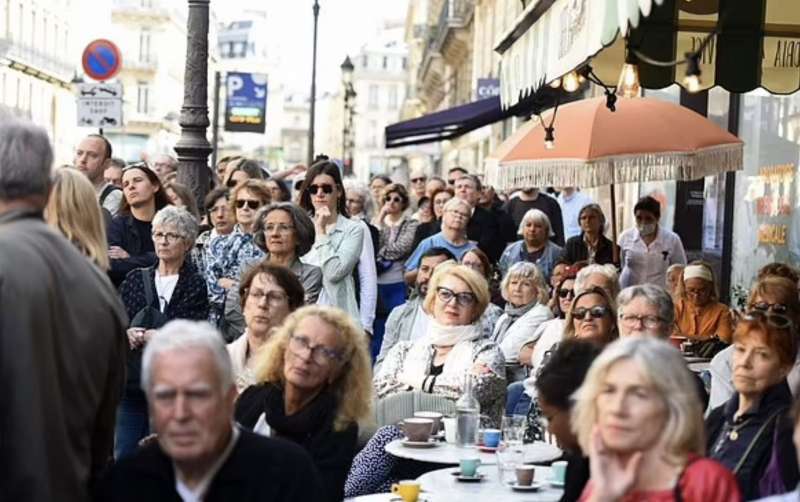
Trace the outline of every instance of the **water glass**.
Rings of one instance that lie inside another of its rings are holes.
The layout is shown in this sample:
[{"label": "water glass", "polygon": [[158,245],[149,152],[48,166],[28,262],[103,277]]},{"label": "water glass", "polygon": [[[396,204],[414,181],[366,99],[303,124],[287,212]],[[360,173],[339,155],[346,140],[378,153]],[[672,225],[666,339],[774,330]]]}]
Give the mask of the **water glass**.
[{"label": "water glass", "polygon": [[524,435],[526,421],[526,417],[523,415],[514,415],[512,416],[504,416],[502,419],[501,431],[502,429],[502,439],[507,442],[513,444],[522,443]]},{"label": "water glass", "polygon": [[518,444],[510,443],[504,440],[500,442],[496,451],[499,482],[503,485],[512,484],[515,482],[516,478],[515,470],[517,465],[523,464],[524,458],[523,450],[521,442]]}]

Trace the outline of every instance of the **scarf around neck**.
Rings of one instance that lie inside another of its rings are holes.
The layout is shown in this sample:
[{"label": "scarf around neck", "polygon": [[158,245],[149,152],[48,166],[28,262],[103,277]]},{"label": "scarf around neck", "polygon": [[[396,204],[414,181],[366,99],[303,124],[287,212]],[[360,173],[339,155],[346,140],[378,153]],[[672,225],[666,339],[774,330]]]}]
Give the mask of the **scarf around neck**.
[{"label": "scarf around neck", "polygon": [[502,339],[506,331],[510,328],[513,323],[526,314],[538,304],[537,300],[520,307],[515,307],[509,302],[506,303],[503,316],[498,319],[494,332],[493,339],[497,342]]},{"label": "scarf around neck", "polygon": [[467,325],[453,326],[448,326],[441,324],[431,317],[428,327],[429,331],[428,336],[428,341],[431,345],[440,346],[453,346],[462,341],[470,341],[475,340],[481,336],[482,332],[481,327],[479,322]]}]

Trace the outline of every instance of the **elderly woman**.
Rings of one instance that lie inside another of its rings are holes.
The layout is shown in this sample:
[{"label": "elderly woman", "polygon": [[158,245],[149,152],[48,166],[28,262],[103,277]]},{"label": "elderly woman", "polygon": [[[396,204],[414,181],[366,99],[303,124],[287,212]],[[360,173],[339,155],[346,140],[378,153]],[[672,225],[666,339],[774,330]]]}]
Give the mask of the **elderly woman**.
[{"label": "elderly woman", "polygon": [[610,298],[615,299],[620,290],[619,276],[615,267],[609,264],[604,265],[592,264],[581,268],[577,273],[575,287],[576,293],[592,287],[598,287],[604,290]]},{"label": "elderly woman", "polygon": [[719,302],[716,284],[712,268],[703,262],[694,262],[684,268],[682,281],[679,285],[678,299],[675,305],[675,326],[673,332],[673,336],[685,337],[693,341],[702,341],[718,339],[730,344],[733,329],[730,311],[726,305]]},{"label": "elderly woman", "polygon": [[147,435],[149,429],[146,402],[139,383],[142,350],[155,330],[168,321],[175,319],[186,319],[197,320],[206,319],[208,314],[208,301],[204,279],[196,269],[191,259],[187,259],[197,233],[197,222],[185,209],[168,206],[155,214],[152,223],[152,238],[155,243],[156,265],[132,271],[121,285],[120,293],[131,323],[127,333],[130,349],[128,360],[127,383],[118,413],[115,444],[117,458],[130,454],[136,447],[139,440]]},{"label": "elderly woman", "polygon": [[[424,304],[425,310],[432,313],[427,333],[415,342],[398,342],[387,355],[373,381],[376,394],[379,399],[401,392],[411,390],[438,395],[456,401],[464,391],[465,374],[474,380],[473,392],[480,405],[481,413],[485,413],[492,423],[499,424],[505,397],[505,371],[502,353],[496,344],[482,337],[478,321],[489,300],[488,288],[485,280],[473,270],[462,265],[442,264],[436,270],[430,281]],[[351,497],[388,489],[392,480],[413,478],[419,475],[420,466],[400,464],[384,451],[385,444],[404,436],[398,427],[388,426],[379,429],[356,458],[346,484],[345,497]]]},{"label": "elderly woman", "polygon": [[530,209],[525,213],[519,227],[518,232],[522,239],[509,245],[503,253],[499,261],[499,267],[504,277],[512,264],[522,261],[535,263],[548,283],[554,267],[563,249],[551,241],[550,237],[555,235],[552,229],[548,216],[539,209]]},{"label": "elderly woman", "polygon": [[332,502],[342,500],[344,483],[355,454],[359,425],[370,416],[371,372],[367,344],[362,331],[345,313],[330,307],[307,306],[292,314],[269,341],[265,350],[260,353],[257,373],[258,385],[252,386],[240,396],[236,406],[235,418],[242,425],[267,436],[287,439],[304,447],[312,458],[320,475],[327,499]]},{"label": "elderly woman", "polygon": [[241,393],[249,386],[256,383],[253,372],[255,357],[259,350],[268,340],[276,328],[281,325],[286,317],[304,304],[304,294],[303,287],[293,272],[285,267],[263,261],[248,269],[239,285],[237,298],[241,298],[240,307],[244,315],[245,327],[243,335],[227,346],[232,362],[237,391]]},{"label": "elderly woman", "polygon": [[[494,288],[494,270],[487,255],[476,246],[462,256],[460,263],[473,269],[485,278],[490,288],[490,294],[494,299],[495,291],[493,290],[497,289],[497,296],[501,299],[499,289],[499,285]],[[486,338],[490,338],[500,317],[503,315],[503,309],[491,300],[481,318],[482,331]]]},{"label": "elderly woman", "polygon": [[78,170],[69,168],[62,168],[54,171],[50,196],[44,211],[44,217],[46,222],[74,244],[83,254],[104,271],[108,270],[109,266],[108,251],[103,215],[95,190],[88,178]]},{"label": "elderly woman", "polygon": [[[752,288],[747,303],[747,311],[758,310],[768,313],[784,315],[790,319],[795,327],[800,326],[800,300],[798,296],[796,283],[789,279],[777,276],[765,275],[762,279],[758,280]],[[711,382],[709,404],[710,409],[717,408],[729,400],[736,392],[733,383],[733,347],[730,346],[717,354],[711,361],[709,371],[711,375]],[[787,378],[791,389],[797,389],[800,384],[800,358],[799,356]]]},{"label": "elderly woman", "polygon": [[152,238],[152,221],[156,212],[169,204],[168,200],[157,174],[142,163],[129,166],[124,169],[122,178],[123,188],[123,200],[121,208],[108,227],[108,254],[111,263],[109,276],[115,285],[120,285],[130,271],[140,267],[149,267],[157,261],[154,244]]},{"label": "elderly woman", "polygon": [[230,210],[228,199],[228,189],[224,187],[219,187],[210,191],[206,196],[204,203],[205,213],[211,228],[201,233],[196,240],[194,248],[192,252],[192,257],[198,270],[203,271],[205,269],[207,246],[210,241],[221,235],[229,235],[233,230],[235,223],[232,212]]},{"label": "elderly woman", "polygon": [[204,273],[207,283],[211,308],[209,319],[212,323],[224,329],[224,311],[225,299],[231,289],[237,284],[245,265],[263,257],[263,251],[255,244],[253,233],[258,209],[270,203],[272,196],[262,180],[249,179],[241,182],[232,189],[230,194],[229,207],[234,217],[235,226],[231,234],[218,236],[208,242]]},{"label": "elderly woman", "polygon": [[[553,317],[552,313],[547,305],[548,296],[548,290],[543,277],[537,266],[529,262],[519,262],[512,265],[504,277],[501,284],[501,290],[503,297],[506,301],[505,312],[497,322],[491,339],[501,347],[507,364],[513,362],[518,364],[518,356],[522,346],[540,325]],[[525,377],[524,373],[516,372],[511,380],[516,381]]]},{"label": "elderly woman", "polygon": [[606,348],[595,360],[576,395],[572,423],[582,451],[589,454],[591,476],[580,500],[588,501],[615,500],[683,500],[718,502],[740,500],[739,490],[731,473],[716,461],[700,457],[705,450],[702,410],[694,392],[693,380],[680,352],[663,341],[648,337],[629,337],[618,341]]},{"label": "elderly woman", "polygon": [[390,311],[406,301],[406,286],[404,280],[403,263],[413,250],[413,241],[418,222],[405,215],[410,203],[405,187],[399,184],[390,184],[384,190],[383,205],[373,221],[380,234],[377,258],[378,274],[377,281],[381,310],[376,317],[371,349],[374,358],[379,353],[383,337],[386,320]]},{"label": "elderly woman", "polygon": [[792,441],[792,424],[787,415],[793,400],[786,378],[794,364],[797,353],[797,339],[793,322],[783,315],[754,310],[747,313],[739,322],[733,335],[733,383],[736,393],[728,402],[712,411],[706,421],[708,435],[707,450],[710,457],[720,462],[733,472],[737,479],[745,500],[783,493],[795,487],[800,479],[795,451]]},{"label": "elderly woman", "polygon": [[321,161],[311,166],[301,188],[300,207],[312,214],[315,228],[315,240],[310,251],[303,257],[303,261],[321,268],[323,277],[323,289],[317,300],[317,304],[337,306],[355,319],[361,319],[359,305],[357,301],[355,281],[353,276],[362,254],[366,229],[360,222],[349,219],[345,203],[345,192],[339,168],[334,162]]},{"label": "elderly woman", "polygon": [[565,244],[563,258],[571,264],[584,260],[590,264],[614,264],[613,251],[614,244],[603,235],[606,224],[605,216],[599,204],[592,203],[585,206],[579,211],[578,220],[581,231],[579,235],[569,238]]}]

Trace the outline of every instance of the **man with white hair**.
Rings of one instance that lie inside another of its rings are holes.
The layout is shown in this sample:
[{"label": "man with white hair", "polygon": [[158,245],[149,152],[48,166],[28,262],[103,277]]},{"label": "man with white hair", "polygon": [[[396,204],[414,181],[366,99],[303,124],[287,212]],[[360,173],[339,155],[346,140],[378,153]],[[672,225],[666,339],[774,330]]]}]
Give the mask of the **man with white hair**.
[{"label": "man with white hair", "polygon": [[230,359],[221,335],[206,322],[176,320],[167,324],[152,337],[143,354],[141,382],[147,397],[150,417],[157,439],[117,463],[98,489],[98,500],[131,501],[157,500],[212,501],[284,501],[319,500],[319,475],[303,447],[283,440],[266,438],[241,429],[233,423],[234,404],[237,396]]},{"label": "man with white hair", "polygon": [[0,299],[2,306],[0,317],[0,393],[4,399],[0,411],[0,500],[39,501],[84,501],[88,499],[89,487],[112,457],[116,409],[124,386],[127,317],[115,290],[104,273],[96,267],[68,240],[44,223],[42,216],[50,188],[53,154],[47,133],[37,126],[8,117],[0,109]]},{"label": "man with white hair", "polygon": [[177,172],[178,166],[178,160],[167,154],[160,154],[155,156],[152,162],[152,169],[155,171],[162,183],[169,174]]}]

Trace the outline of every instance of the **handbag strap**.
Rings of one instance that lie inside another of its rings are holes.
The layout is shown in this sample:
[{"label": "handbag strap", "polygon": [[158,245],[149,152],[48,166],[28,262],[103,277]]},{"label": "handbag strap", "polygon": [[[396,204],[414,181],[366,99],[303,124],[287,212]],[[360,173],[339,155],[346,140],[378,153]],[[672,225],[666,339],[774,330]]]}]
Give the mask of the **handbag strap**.
[{"label": "handbag strap", "polygon": [[146,302],[147,306],[153,307],[152,306],[155,295],[154,294],[154,286],[149,273],[150,269],[146,268],[142,268],[140,271],[142,277]]},{"label": "handbag strap", "polygon": [[750,454],[758,441],[770,424],[776,421],[779,415],[786,412],[788,408],[782,405],[780,408],[771,414],[757,432],[753,439],[750,443],[739,461],[733,470],[733,474],[737,475],[739,471],[744,464]]}]

